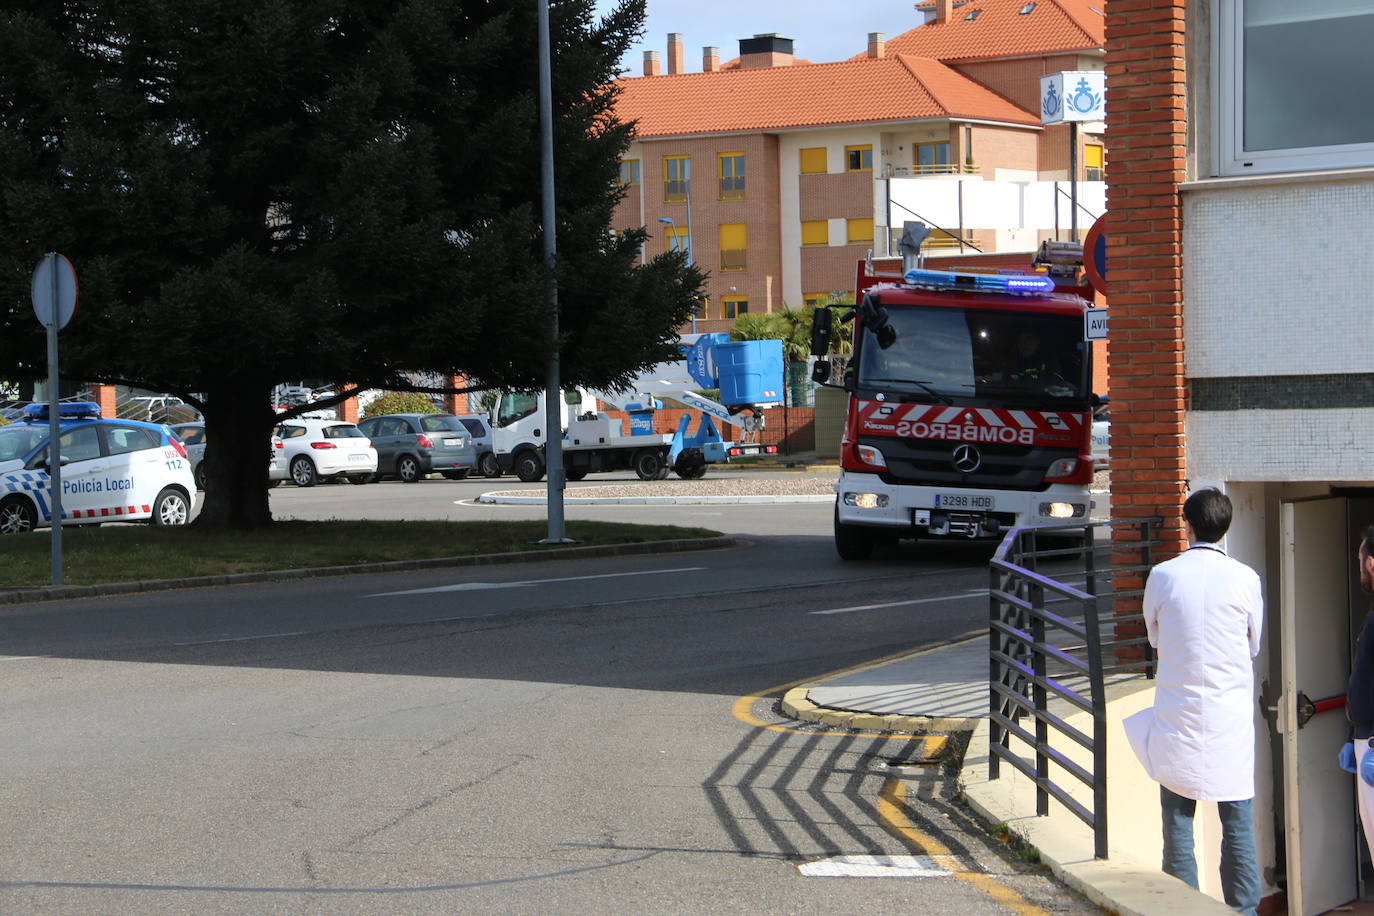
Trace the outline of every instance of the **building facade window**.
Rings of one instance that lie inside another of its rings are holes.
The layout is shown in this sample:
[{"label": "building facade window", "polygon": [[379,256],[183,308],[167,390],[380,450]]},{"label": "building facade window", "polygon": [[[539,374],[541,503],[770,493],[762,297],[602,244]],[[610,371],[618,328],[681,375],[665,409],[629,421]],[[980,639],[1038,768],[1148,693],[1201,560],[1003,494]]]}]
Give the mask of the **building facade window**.
[{"label": "building facade window", "polygon": [[744,314],[748,313],[748,300],[746,297],[728,296],[722,298],[722,317],[726,319],[735,319]]},{"label": "building facade window", "polygon": [[718,168],[719,200],[734,200],[745,199],[745,157],[743,153],[735,152],[718,154]]},{"label": "building facade window", "polygon": [[1104,147],[1099,144],[1085,144],[1083,151],[1084,179],[1088,181],[1104,181]]},{"label": "building facade window", "polygon": [[915,170],[917,174],[946,174],[957,170],[953,168],[950,159],[950,144],[946,142],[940,142],[918,143],[913,145],[913,153]]},{"label": "building facade window", "polygon": [[721,224],[719,228],[720,248],[720,269],[727,272],[732,271],[744,271],[747,266],[747,224]]},{"label": "building facade window", "polygon": [[690,191],[691,169],[691,157],[679,156],[664,157],[664,201],[670,203],[680,203],[685,201]]},{"label": "building facade window", "polygon": [[641,182],[641,165],[640,160],[635,159],[620,160],[620,169],[619,180],[621,185],[639,185]]},{"label": "building facade window", "polygon": [[1213,53],[1218,96],[1214,107],[1218,172],[1226,175],[1374,166],[1374,120],[1352,100],[1374,81],[1374,56],[1367,51],[1374,43],[1374,0],[1216,0]]},{"label": "building facade window", "polygon": [[694,260],[692,257],[690,236],[686,228],[680,228],[675,225],[665,225],[664,234],[665,251],[679,251],[686,252],[689,258]]},{"label": "building facade window", "polygon": [[855,145],[845,147],[846,159],[846,171],[872,171],[873,166],[872,145]]},{"label": "building facade window", "polygon": [[873,218],[852,218],[846,220],[847,236],[847,244],[864,244],[873,242],[874,222]]},{"label": "building facade window", "polygon": [[816,148],[804,148],[800,150],[800,173],[805,174],[824,174],[828,172],[827,157],[827,150],[824,146]]},{"label": "building facade window", "polygon": [[828,220],[808,220],[802,222],[802,245],[810,247],[828,246],[829,242],[829,229]]}]

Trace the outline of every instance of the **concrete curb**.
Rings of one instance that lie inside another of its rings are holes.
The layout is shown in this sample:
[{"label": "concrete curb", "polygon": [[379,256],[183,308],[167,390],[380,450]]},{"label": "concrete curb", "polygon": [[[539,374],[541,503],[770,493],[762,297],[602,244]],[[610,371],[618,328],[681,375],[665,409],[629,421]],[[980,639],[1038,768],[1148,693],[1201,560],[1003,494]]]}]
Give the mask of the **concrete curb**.
[{"label": "concrete curb", "polygon": [[[834,494],[798,494],[794,495],[760,496],[680,496],[640,497],[575,497],[565,495],[563,503],[581,505],[607,505],[612,504],[635,505],[681,505],[768,504],[834,502]],[[501,496],[498,490],[478,496],[477,502],[488,505],[544,505],[547,501],[547,496]]]},{"label": "concrete curb", "polygon": [[716,538],[681,539],[579,547],[548,547],[540,550],[478,555],[379,562],[370,564],[280,570],[196,577],[87,585],[41,586],[11,590],[0,590],[0,606],[81,598],[122,595],[156,591],[249,584],[265,582],[415,570],[468,567],[536,562],[548,559],[572,559],[657,554],[721,549],[749,545],[749,539],[736,536],[724,536]]},{"label": "concrete curb", "polygon": [[960,793],[973,811],[990,825],[1006,824],[1008,829],[1038,850],[1041,859],[1061,881],[1109,912],[1127,916],[1234,916],[1234,910],[1152,867],[1129,861],[1093,859],[1091,835],[1087,828],[1069,829],[1050,817],[1036,817],[1010,804],[1008,792],[998,785],[1018,777],[1004,764],[1002,780],[991,781],[988,774],[989,723],[979,718],[958,776]]},{"label": "concrete curb", "polygon": [[783,714],[796,719],[848,730],[889,731],[925,736],[934,733],[968,732],[974,728],[979,719],[898,715],[882,715],[818,705],[809,699],[808,692],[817,683],[787,690],[781,701],[781,710]]}]

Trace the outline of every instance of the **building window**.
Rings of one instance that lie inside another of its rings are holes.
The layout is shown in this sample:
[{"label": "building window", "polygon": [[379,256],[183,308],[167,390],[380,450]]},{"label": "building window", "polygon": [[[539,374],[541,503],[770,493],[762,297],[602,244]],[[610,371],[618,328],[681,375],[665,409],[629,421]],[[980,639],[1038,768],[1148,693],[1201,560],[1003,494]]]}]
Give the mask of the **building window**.
[{"label": "building window", "polygon": [[827,246],[829,242],[829,229],[828,220],[810,220],[802,222],[802,246]]},{"label": "building window", "polygon": [[1104,147],[1099,144],[1085,144],[1083,153],[1084,179],[1090,181],[1100,181],[1104,180],[1103,164],[1104,160]]},{"label": "building window", "polygon": [[1367,50],[1374,42],[1374,3],[1369,0],[1218,0],[1214,47],[1218,97],[1215,107],[1219,172],[1223,175],[1353,167],[1374,165],[1374,119],[1353,105],[1354,93],[1374,82],[1374,57]]},{"label": "building window", "polygon": [[718,154],[719,200],[736,200],[745,198],[745,157],[743,153],[733,152]]},{"label": "building window", "polygon": [[620,160],[620,167],[619,180],[621,185],[639,185],[641,182],[641,169],[640,160],[636,159]]},{"label": "building window", "polygon": [[914,144],[913,151],[916,174],[946,174],[957,170],[952,167],[950,160],[950,144],[946,141]]},{"label": "building window", "polygon": [[872,243],[873,237],[874,222],[872,218],[860,219],[852,218],[847,220],[847,244],[865,244]]},{"label": "building window", "polygon": [[723,224],[719,226],[720,246],[720,270],[725,271],[744,271],[747,266],[747,228],[745,224]]},{"label": "building window", "polygon": [[664,225],[664,233],[665,251],[682,251],[687,253],[689,260],[692,259],[691,240],[686,228],[680,228],[673,224]]},{"label": "building window", "polygon": [[725,319],[735,319],[744,314],[748,313],[748,301],[746,297],[722,297],[722,314]]},{"label": "building window", "polygon": [[805,174],[824,174],[828,173],[827,156],[827,150],[824,146],[817,148],[804,148],[800,150],[800,173]]},{"label": "building window", "polygon": [[670,203],[678,203],[685,202],[690,191],[691,167],[690,157],[680,156],[664,157],[664,201]]},{"label": "building window", "polygon": [[862,145],[860,146],[846,146],[846,171],[871,171],[873,167],[872,145]]}]

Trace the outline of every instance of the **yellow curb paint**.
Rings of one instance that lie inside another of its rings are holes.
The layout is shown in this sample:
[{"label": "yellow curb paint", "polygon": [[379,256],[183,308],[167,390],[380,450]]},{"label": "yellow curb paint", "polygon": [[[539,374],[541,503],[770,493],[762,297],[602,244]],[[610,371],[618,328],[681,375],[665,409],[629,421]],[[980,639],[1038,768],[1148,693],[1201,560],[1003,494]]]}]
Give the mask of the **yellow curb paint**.
[{"label": "yellow curb paint", "polygon": [[999,883],[990,875],[963,869],[962,864],[941,842],[919,830],[901,809],[905,799],[905,784],[899,779],[888,779],[881,793],[877,807],[879,818],[890,831],[918,852],[929,856],[936,865],[948,869],[953,877],[974,887],[1000,905],[1021,916],[1049,916],[1048,912],[1027,901],[1016,891]]}]

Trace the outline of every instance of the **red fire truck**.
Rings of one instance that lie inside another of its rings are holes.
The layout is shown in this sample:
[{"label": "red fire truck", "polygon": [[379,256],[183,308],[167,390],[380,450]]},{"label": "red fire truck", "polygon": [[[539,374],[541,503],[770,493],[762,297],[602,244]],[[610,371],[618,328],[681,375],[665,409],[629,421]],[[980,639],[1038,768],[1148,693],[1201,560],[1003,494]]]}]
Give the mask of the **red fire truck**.
[{"label": "red fire truck", "polygon": [[[840,318],[853,321],[853,353],[843,372],[842,385],[849,395],[834,518],[837,553],[846,560],[866,559],[875,544],[903,538],[994,538],[1013,526],[1084,524],[1091,506],[1092,353],[1084,331],[1091,290],[1080,281],[1081,246],[1047,242],[1033,263],[1046,272],[993,274],[913,268],[898,274],[878,275],[861,261],[856,294],[861,305]],[[824,358],[830,347],[830,314],[819,308],[814,322],[813,353]],[[832,367],[822,358],[813,377],[827,383]]]}]

